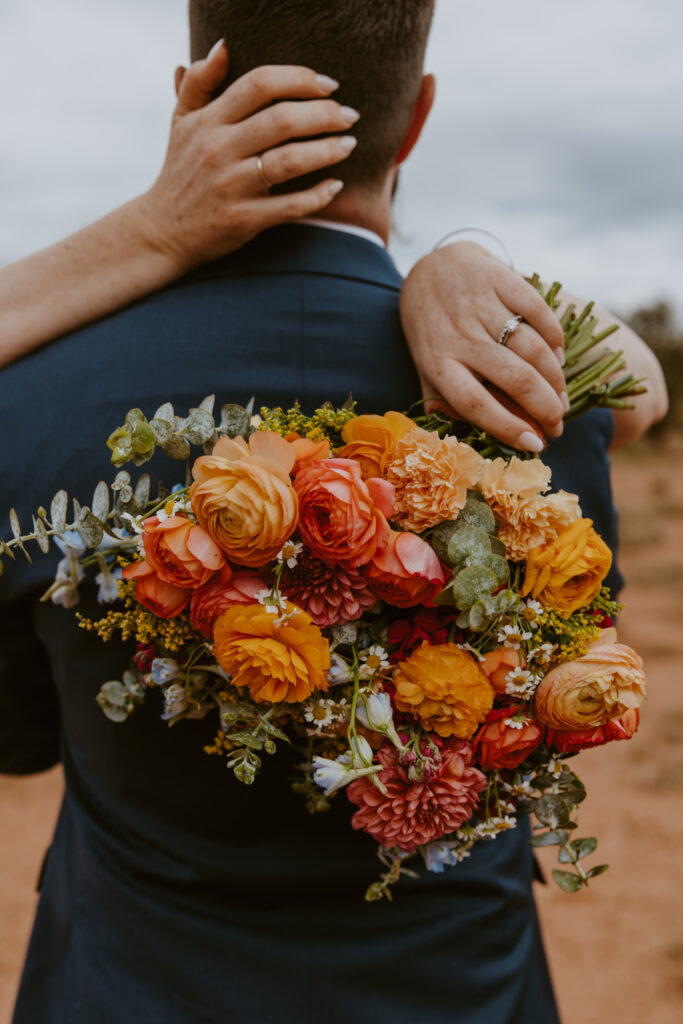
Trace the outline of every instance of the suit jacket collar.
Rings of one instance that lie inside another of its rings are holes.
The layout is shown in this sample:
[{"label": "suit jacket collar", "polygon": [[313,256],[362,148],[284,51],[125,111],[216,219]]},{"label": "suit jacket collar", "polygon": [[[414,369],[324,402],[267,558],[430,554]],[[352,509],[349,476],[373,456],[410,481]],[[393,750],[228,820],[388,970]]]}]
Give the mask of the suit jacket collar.
[{"label": "suit jacket collar", "polygon": [[225,258],[199,268],[184,280],[205,280],[242,274],[299,273],[329,276],[363,281],[398,292],[401,288],[402,278],[389,253],[371,241],[358,236],[314,225],[300,223],[284,225],[265,231],[240,250]]}]

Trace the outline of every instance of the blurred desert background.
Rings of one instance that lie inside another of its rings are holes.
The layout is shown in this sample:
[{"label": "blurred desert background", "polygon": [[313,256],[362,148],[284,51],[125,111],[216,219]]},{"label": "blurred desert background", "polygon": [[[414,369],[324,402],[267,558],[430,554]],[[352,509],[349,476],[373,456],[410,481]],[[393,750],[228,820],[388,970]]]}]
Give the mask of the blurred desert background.
[{"label": "blurred desert background", "polygon": [[[621,520],[621,566],[628,582],[623,596],[627,604],[619,626],[620,639],[636,648],[646,660],[650,690],[637,737],[578,755],[577,768],[590,793],[579,814],[580,835],[597,835],[600,848],[589,863],[610,863],[610,870],[581,894],[565,895],[553,883],[536,889],[546,941],[564,1024],[598,1024],[619,1019],[620,1024],[679,1024],[683,1017],[683,917],[680,913],[683,874],[683,654],[683,332],[677,332],[673,313],[665,303],[639,310],[630,320],[657,350],[667,373],[673,405],[666,421],[641,443],[614,456],[613,485]],[[37,877],[54,825],[62,789],[61,772],[57,769],[31,778],[0,777],[0,818],[5,839],[0,849],[0,1022],[8,1022],[35,907]],[[540,851],[547,875],[555,864],[552,849]]]}]

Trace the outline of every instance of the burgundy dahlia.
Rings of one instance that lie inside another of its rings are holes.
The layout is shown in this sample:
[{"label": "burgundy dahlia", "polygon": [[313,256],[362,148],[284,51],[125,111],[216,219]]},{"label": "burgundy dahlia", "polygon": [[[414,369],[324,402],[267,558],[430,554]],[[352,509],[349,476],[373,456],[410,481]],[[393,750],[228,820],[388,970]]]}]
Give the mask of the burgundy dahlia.
[{"label": "burgundy dahlia", "polygon": [[367,832],[384,847],[413,852],[420,846],[455,831],[468,821],[479,803],[479,795],[486,786],[486,776],[472,765],[471,746],[463,740],[451,739],[443,744],[430,769],[421,780],[412,781],[409,777],[408,765],[400,763],[398,751],[390,746],[381,747],[376,756],[383,768],[378,777],[387,789],[386,797],[367,777],[359,778],[347,787],[348,798],[359,807],[352,817],[352,826]]},{"label": "burgundy dahlia", "polygon": [[341,564],[330,565],[304,552],[300,557],[295,567],[288,571],[281,584],[282,593],[293,603],[308,612],[315,624],[321,627],[356,620],[368,609],[377,603],[366,578],[361,571]]}]

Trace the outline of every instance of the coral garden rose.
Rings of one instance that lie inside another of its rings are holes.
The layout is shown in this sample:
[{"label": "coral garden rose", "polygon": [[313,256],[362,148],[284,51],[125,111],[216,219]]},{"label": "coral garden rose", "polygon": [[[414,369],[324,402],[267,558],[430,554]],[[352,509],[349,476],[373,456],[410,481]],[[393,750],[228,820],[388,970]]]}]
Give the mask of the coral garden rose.
[{"label": "coral garden rose", "polygon": [[226,560],[220,549],[204,529],[185,516],[172,515],[161,521],[156,515],[144,521],[143,543],[147,560],[160,579],[177,587],[196,587],[208,582],[216,572],[226,566]]},{"label": "coral garden rose", "polygon": [[513,648],[507,647],[499,647],[485,654],[480,664],[494,689],[500,695],[505,695],[507,691],[507,677],[510,672],[521,667],[519,652]]},{"label": "coral garden rose", "polygon": [[298,504],[290,476],[295,460],[295,453],[291,444],[274,432],[257,431],[251,435],[248,447],[242,438],[219,440],[210,456],[201,456],[195,461],[192,471],[194,481],[189,493],[192,507],[199,522],[233,563],[249,567],[260,567],[273,559],[296,528],[298,517]]},{"label": "coral garden rose", "polygon": [[555,666],[541,681],[535,695],[536,716],[540,722],[555,730],[577,729],[593,729],[622,716],[630,709],[637,709],[645,699],[646,685],[642,659],[629,647],[623,644],[597,642],[583,657]]},{"label": "coral garden rose", "polygon": [[529,595],[567,619],[575,611],[589,605],[598,595],[612,563],[612,555],[609,548],[593,528],[592,520],[581,518],[563,530],[552,543],[532,550],[528,555],[522,596]]},{"label": "coral garden rose", "polygon": [[493,706],[494,691],[487,677],[473,657],[453,643],[431,646],[424,644],[407,659],[399,663],[393,674],[395,707],[400,711],[411,713],[420,720],[425,729],[435,732],[444,737],[453,736],[469,740]]},{"label": "coral garden rose", "polygon": [[454,520],[466,503],[468,489],[477,486],[485,460],[469,446],[452,437],[440,438],[437,433],[415,428],[398,441],[385,471],[385,477],[396,489],[394,521],[406,529],[420,532],[445,520]]},{"label": "coral garden rose", "polygon": [[364,479],[381,476],[387,459],[391,457],[397,442],[416,426],[413,420],[398,412],[388,412],[383,415],[362,415],[354,418],[346,423],[340,434],[346,445],[337,451],[337,457],[353,459],[359,462]]},{"label": "coral garden rose", "polygon": [[392,531],[384,548],[375,554],[367,569],[369,583],[377,597],[396,607],[411,607],[418,604],[430,604],[443,587],[446,577],[440,562],[432,547],[424,540],[412,533],[399,533]]},{"label": "coral garden rose", "polygon": [[234,686],[247,688],[255,701],[270,703],[303,701],[315,690],[328,690],[327,672],[331,665],[329,644],[308,614],[288,602],[285,606],[287,616],[284,622],[258,604],[233,606],[219,617],[214,626],[214,655],[221,666],[231,677]]},{"label": "coral garden rose", "polygon": [[505,723],[519,711],[519,707],[496,708],[490,712],[484,724],[477,733],[473,741],[473,753],[478,766],[484,770],[511,770],[521,764],[543,741],[546,730],[535,721],[529,720],[519,728]]},{"label": "coral garden rose", "polygon": [[125,579],[136,579],[136,601],[159,618],[171,618],[180,614],[186,608],[191,596],[191,590],[175,586],[161,579],[147,561],[140,561],[124,568],[122,574]]},{"label": "coral garden rose", "polygon": [[430,769],[421,780],[410,779],[407,768],[400,763],[400,755],[393,746],[383,746],[375,756],[382,766],[379,777],[387,791],[385,796],[367,777],[353,781],[346,790],[350,801],[359,807],[352,817],[352,828],[365,831],[384,847],[394,847],[412,853],[419,847],[458,829],[471,817],[478,804],[480,795],[486,786],[486,777],[472,765],[472,752],[468,743],[451,739],[434,753]]},{"label": "coral garden rose", "polygon": [[258,593],[264,589],[265,584],[259,576],[252,572],[242,571],[233,574],[228,565],[209,582],[193,591],[190,603],[190,615],[193,625],[209,639],[213,638],[213,627],[218,617],[229,608],[237,604],[253,604],[257,599]]},{"label": "coral garden rose", "polygon": [[304,543],[315,557],[327,563],[344,563],[354,568],[368,563],[379,549],[383,547],[389,536],[388,516],[393,513],[393,488],[380,478],[363,481],[359,464],[349,459],[330,459],[312,463],[297,474],[294,485],[299,500],[300,512],[299,532]]},{"label": "coral garden rose", "polygon": [[603,725],[592,729],[576,730],[547,730],[547,741],[552,750],[563,754],[572,753],[595,746],[599,746],[614,740],[630,739],[637,731],[639,724],[639,709],[629,709],[621,718],[607,722]]},{"label": "coral garden rose", "polygon": [[316,625],[323,627],[356,620],[366,611],[378,602],[370,587],[367,577],[362,571],[343,564],[331,565],[306,554],[299,557],[296,566],[287,572],[281,583],[281,591],[292,602],[306,611]]}]

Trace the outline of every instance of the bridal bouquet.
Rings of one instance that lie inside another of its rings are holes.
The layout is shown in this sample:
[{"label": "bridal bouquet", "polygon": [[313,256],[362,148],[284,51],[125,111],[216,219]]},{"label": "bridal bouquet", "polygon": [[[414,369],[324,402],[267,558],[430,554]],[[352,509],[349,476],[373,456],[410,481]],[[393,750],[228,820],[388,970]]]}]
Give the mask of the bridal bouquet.
[{"label": "bridal bouquet", "polygon": [[[24,536],[12,512],[13,539],[0,549],[6,555],[32,538],[46,551],[53,536],[64,554],[48,596],[69,608],[78,601],[78,585],[89,567],[96,568],[100,599],[114,606],[97,622],[81,617],[81,626],[108,640],[116,634],[137,641],[136,654],[120,679],[105,682],[96,699],[108,718],[121,723],[145,700],[160,693],[163,719],[171,726],[181,719],[213,717],[217,733],[206,753],[222,755],[241,783],[256,784],[263,757],[290,743],[302,753],[294,784],[312,812],[326,810],[331,799],[347,799],[354,809],[351,826],[374,837],[387,872],[367,890],[366,899],[388,896],[412,855],[421,854],[429,870],[438,871],[465,858],[474,844],[514,827],[521,813],[534,813],[533,845],[557,845],[562,868],[552,872],[561,888],[575,892],[607,868],[581,863],[597,846],[595,838],[574,838],[576,808],[587,794],[566,760],[581,749],[633,736],[646,687],[641,658],[618,640],[611,620],[617,608],[603,585],[612,555],[571,493],[550,493],[550,471],[539,458],[520,458],[471,428],[461,429],[442,416],[357,415],[353,406],[302,411],[224,405],[217,424],[211,396],[181,419],[167,403],[149,420],[136,408],[108,441],[118,473],[111,487],[100,482],[88,509],[75,502],[73,522],[67,524],[68,498],[62,490],[34,519],[33,532]],[[188,479],[151,497],[149,475],[133,483],[123,464],[147,462],[157,448],[188,463]],[[191,445],[205,452],[191,459]]]}]

